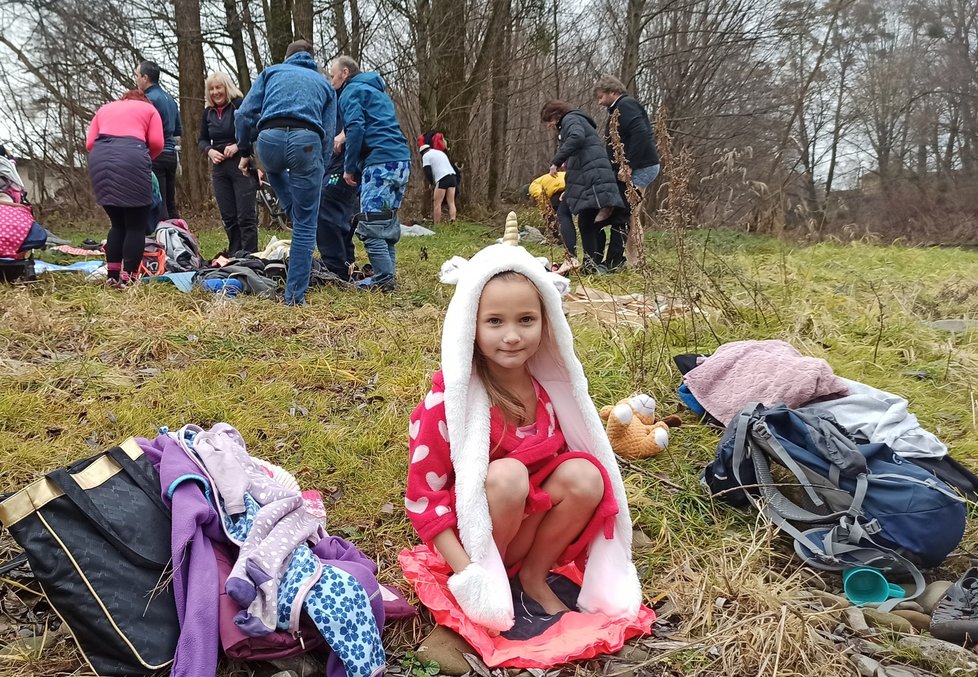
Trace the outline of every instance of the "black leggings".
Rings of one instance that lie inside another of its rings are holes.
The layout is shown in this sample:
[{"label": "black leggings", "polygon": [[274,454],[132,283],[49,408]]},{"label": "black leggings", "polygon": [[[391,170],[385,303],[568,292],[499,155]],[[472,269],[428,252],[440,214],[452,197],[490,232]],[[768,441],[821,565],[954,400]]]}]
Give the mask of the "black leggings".
[{"label": "black leggings", "polygon": [[562,193],[558,193],[551,198],[550,203],[555,213],[558,222],[560,235],[564,245],[567,250],[572,257],[576,257],[577,234],[573,216],[566,201],[560,199]]},{"label": "black leggings", "polygon": [[111,227],[108,234],[105,249],[107,264],[122,262],[124,271],[132,274],[136,273],[142,260],[150,211],[150,205],[138,207],[127,207],[103,206],[111,221]]},{"label": "black leggings", "polygon": [[605,222],[599,225],[594,222],[599,211],[598,209],[585,209],[577,214],[582,249],[586,258],[596,265],[601,265],[605,263],[605,252],[606,238],[603,228]]}]

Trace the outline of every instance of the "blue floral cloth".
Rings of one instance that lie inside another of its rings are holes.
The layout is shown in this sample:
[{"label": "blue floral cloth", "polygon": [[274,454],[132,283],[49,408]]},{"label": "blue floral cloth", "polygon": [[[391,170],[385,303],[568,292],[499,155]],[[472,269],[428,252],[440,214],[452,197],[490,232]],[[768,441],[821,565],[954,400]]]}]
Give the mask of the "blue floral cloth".
[{"label": "blue floral cloth", "polygon": [[[351,575],[332,566],[324,565],[305,543],[294,550],[278,589],[278,610],[277,627],[281,630],[289,630],[292,606],[300,592],[321,569],[321,574],[306,596],[303,603],[305,609],[330,647],[342,662],[348,677],[370,677],[383,671],[386,664],[386,657],[379,632],[372,613],[369,599],[362,585]],[[244,494],[245,512],[233,519],[221,510],[229,535],[243,542],[250,531],[256,514],[261,507],[250,494]]]}]

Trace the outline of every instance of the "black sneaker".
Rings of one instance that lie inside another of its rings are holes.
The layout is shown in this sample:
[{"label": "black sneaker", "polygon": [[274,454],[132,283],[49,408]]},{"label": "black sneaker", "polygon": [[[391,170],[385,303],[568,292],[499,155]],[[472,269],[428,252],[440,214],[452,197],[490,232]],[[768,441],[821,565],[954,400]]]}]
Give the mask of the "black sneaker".
[{"label": "black sneaker", "polygon": [[972,567],[948,589],[944,596],[933,610],[930,631],[934,637],[957,644],[966,645],[978,644],[978,567]]}]

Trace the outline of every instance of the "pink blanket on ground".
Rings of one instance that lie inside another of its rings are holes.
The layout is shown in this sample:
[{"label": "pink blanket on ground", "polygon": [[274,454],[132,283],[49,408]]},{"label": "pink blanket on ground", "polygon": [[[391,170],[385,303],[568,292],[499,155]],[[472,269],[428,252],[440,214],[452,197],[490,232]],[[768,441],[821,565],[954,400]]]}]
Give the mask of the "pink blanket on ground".
[{"label": "pink blanket on ground", "polygon": [[720,346],[716,352],[686,374],[684,380],[690,391],[706,410],[725,425],[750,402],[759,402],[767,406],[782,403],[793,409],[819,398],[848,395],[848,388],[844,380],[835,375],[830,365],[823,359],[804,356],[788,343],[778,340],[732,342]]}]

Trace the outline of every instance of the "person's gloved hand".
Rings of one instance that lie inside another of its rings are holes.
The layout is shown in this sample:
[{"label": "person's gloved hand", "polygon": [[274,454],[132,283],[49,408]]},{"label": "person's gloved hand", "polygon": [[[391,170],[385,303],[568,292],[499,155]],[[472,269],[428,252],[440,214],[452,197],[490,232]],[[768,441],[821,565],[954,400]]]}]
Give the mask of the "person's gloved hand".
[{"label": "person's gloved hand", "polygon": [[488,571],[478,563],[472,562],[462,571],[451,576],[448,580],[448,586],[462,610],[470,620],[492,631],[501,632],[510,629],[514,623],[514,616],[511,597],[508,590],[497,590],[493,588],[492,581]]}]

